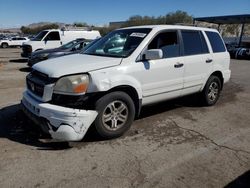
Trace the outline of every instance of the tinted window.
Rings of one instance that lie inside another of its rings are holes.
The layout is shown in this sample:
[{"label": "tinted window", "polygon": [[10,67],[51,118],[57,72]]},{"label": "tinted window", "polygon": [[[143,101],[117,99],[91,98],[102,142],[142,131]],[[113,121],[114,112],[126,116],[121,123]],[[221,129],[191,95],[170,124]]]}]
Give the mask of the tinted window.
[{"label": "tinted window", "polygon": [[222,40],[219,34],[215,32],[212,32],[206,31],[206,34],[209,40],[212,47],[214,53],[221,52],[225,52],[226,50]]},{"label": "tinted window", "polygon": [[199,31],[182,31],[182,36],[184,48],[184,55],[194,55],[208,53],[208,50],[207,45],[204,38],[203,34]]},{"label": "tinted window", "polygon": [[168,31],[170,32],[166,32],[158,34],[152,41],[149,45],[148,48],[149,49],[161,49],[163,52],[163,58],[177,57],[180,56],[180,48],[177,31]]},{"label": "tinted window", "polygon": [[55,32],[51,32],[46,36],[45,40],[47,41],[51,41],[60,40],[59,32],[53,31]]}]

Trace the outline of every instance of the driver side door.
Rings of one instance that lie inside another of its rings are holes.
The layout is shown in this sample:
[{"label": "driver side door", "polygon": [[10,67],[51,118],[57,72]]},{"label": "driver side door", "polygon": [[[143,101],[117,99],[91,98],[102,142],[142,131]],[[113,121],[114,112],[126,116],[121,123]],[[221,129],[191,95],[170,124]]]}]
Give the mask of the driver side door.
[{"label": "driver side door", "polygon": [[136,66],[140,66],[137,70],[141,70],[133,74],[140,82],[142,86],[143,94],[143,104],[147,104],[163,100],[174,98],[180,96],[183,88],[184,63],[184,59],[181,56],[180,46],[179,33],[177,30],[172,30],[160,33],[151,41],[147,48],[148,49],[161,49],[163,52],[163,58],[154,60],[145,60],[138,62]]},{"label": "driver side door", "polygon": [[58,31],[51,31],[51,32],[47,34],[47,35],[44,39],[44,49],[56,48],[57,47],[61,46],[61,44],[60,35]]}]

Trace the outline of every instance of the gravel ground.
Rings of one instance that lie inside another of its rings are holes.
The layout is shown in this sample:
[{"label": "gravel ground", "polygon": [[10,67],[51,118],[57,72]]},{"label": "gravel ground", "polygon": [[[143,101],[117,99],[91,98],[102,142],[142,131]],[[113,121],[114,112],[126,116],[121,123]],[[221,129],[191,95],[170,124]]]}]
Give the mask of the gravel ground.
[{"label": "gravel ground", "polygon": [[232,80],[224,86],[221,98],[214,107],[200,107],[195,96],[183,98],[150,106],[143,108],[141,116],[133,124],[131,129],[121,138],[110,140],[101,140],[90,131],[87,136],[82,142],[70,143],[47,143],[36,130],[35,125],[26,118],[20,110],[19,105],[25,86],[25,77],[30,70],[27,68],[25,59],[20,58],[20,49],[0,49],[0,183],[0,187],[114,187],[228,187],[250,187],[250,83],[250,61],[243,61],[231,60]]}]

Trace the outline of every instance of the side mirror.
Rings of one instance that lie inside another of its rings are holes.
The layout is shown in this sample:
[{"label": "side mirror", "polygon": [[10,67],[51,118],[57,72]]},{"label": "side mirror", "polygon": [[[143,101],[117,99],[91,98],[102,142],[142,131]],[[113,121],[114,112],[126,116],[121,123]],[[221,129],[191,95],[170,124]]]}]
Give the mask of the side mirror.
[{"label": "side mirror", "polygon": [[144,59],[147,60],[153,60],[162,59],[163,55],[163,51],[160,49],[149,49],[151,50],[147,50],[144,55]]}]

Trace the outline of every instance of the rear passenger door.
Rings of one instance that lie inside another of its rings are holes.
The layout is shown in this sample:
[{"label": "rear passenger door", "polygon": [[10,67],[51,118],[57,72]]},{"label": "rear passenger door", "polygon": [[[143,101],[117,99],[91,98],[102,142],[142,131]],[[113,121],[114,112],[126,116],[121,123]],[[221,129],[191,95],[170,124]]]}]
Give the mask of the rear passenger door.
[{"label": "rear passenger door", "polygon": [[205,83],[208,76],[208,74],[212,71],[213,67],[213,62],[212,55],[210,54],[208,46],[203,32],[202,31],[194,30],[183,30],[181,31],[182,41],[182,48],[184,59],[184,87],[182,93],[182,95],[190,94],[196,92],[197,92],[202,88],[204,81]]},{"label": "rear passenger door", "polygon": [[44,49],[56,48],[57,47],[61,46],[61,44],[60,35],[58,31],[51,31],[51,32],[47,34],[47,35],[44,39]]}]

